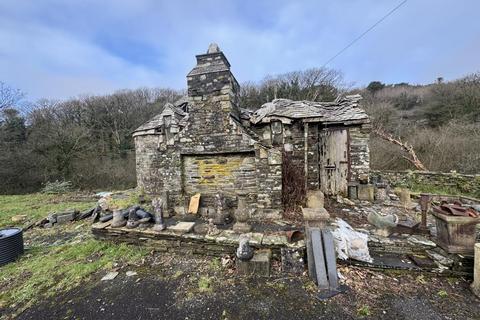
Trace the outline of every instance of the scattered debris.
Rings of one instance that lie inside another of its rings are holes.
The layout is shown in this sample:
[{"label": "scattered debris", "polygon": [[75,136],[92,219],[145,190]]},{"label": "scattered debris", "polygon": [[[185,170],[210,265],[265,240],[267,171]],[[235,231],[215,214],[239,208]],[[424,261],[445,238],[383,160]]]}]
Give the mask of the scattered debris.
[{"label": "scattered debris", "polygon": [[451,259],[445,256],[431,250],[426,250],[427,255],[433,260],[440,266],[444,266],[446,268],[450,267],[453,265],[454,261]]},{"label": "scattered debris", "polygon": [[114,194],[112,193],[114,192],[99,192],[94,195],[99,198],[104,198],[109,197]]},{"label": "scattered debris", "polygon": [[394,193],[390,193],[389,195],[388,193],[388,198],[389,196],[390,200],[395,201],[399,201],[400,198],[395,194]]},{"label": "scattered debris", "polygon": [[200,198],[200,193],[198,193],[191,197],[189,205],[188,212],[190,214],[197,214],[199,208]]},{"label": "scattered debris", "polygon": [[429,247],[434,248],[436,247],[436,244],[432,241],[429,240],[424,237],[417,235],[413,235],[409,237],[408,236],[407,241],[413,244],[418,245],[425,247]]},{"label": "scattered debris", "polygon": [[137,276],[135,275],[139,274],[135,271],[127,271],[126,274],[127,277]]},{"label": "scattered debris", "polygon": [[385,236],[389,236],[392,228],[396,227],[399,219],[398,216],[394,214],[382,215],[376,212],[373,211],[368,214],[367,219],[369,223],[370,223],[377,228],[376,232],[380,235]]},{"label": "scattered debris", "polygon": [[188,233],[192,231],[195,224],[195,222],[178,222],[176,225],[169,227],[169,230],[173,231],[175,233],[179,234],[183,234]]},{"label": "scattered debris", "polygon": [[303,250],[294,249],[288,248],[281,248],[281,263],[282,271],[288,273],[298,274],[302,274],[305,270],[305,262],[304,257]]},{"label": "scattered debris", "polygon": [[372,262],[372,258],[370,256],[368,246],[368,235],[354,230],[348,223],[341,219],[337,218],[334,223],[339,227],[332,232],[335,242],[335,246],[337,251],[338,257],[343,260],[345,260],[349,258],[361,261],[368,262]]},{"label": "scattered debris", "polygon": [[220,234],[221,232],[214,223],[214,219],[212,218],[211,217],[208,221],[207,230],[207,235],[214,236]]},{"label": "scattered debris", "polygon": [[28,216],[26,215],[16,215],[11,217],[11,221],[15,223],[22,222],[26,220]]},{"label": "scattered debris", "polygon": [[228,255],[221,257],[221,263],[224,268],[231,268],[233,266],[234,262],[232,258]]},{"label": "scattered debris", "polygon": [[101,278],[101,281],[109,281],[114,279],[118,276],[119,272],[110,272],[105,275],[105,276]]},{"label": "scattered debris", "polygon": [[64,224],[69,222],[74,221],[79,213],[79,211],[75,210],[70,210],[70,211],[59,213],[57,213],[56,218],[56,223],[59,224]]},{"label": "scattered debris", "polygon": [[446,201],[442,201],[442,203],[438,206],[434,206],[433,209],[437,212],[446,215],[460,216],[476,218],[479,217],[480,213],[471,206],[465,206],[461,203],[457,201],[451,204],[447,203]]}]

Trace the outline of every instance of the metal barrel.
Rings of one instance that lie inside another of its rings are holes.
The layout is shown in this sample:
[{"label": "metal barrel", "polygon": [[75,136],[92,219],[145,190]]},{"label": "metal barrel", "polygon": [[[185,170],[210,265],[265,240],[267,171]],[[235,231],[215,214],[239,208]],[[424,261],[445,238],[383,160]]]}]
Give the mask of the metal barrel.
[{"label": "metal barrel", "polygon": [[22,229],[16,228],[9,228],[5,229],[0,229],[0,266],[4,265],[15,260],[24,252],[23,233]]}]

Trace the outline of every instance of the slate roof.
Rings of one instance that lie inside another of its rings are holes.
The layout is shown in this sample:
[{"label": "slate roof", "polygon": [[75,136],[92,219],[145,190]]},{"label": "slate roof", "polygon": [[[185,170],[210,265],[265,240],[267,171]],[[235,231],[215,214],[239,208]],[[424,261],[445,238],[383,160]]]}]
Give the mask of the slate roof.
[{"label": "slate roof", "polygon": [[293,101],[288,99],[276,99],[271,102],[266,103],[251,116],[250,121],[254,124],[262,122],[270,122],[272,118],[305,119],[310,119],[324,123],[362,123],[369,122],[369,118],[365,111],[359,105],[359,101],[363,98],[357,94],[337,98],[334,102]]},{"label": "slate roof", "polygon": [[186,75],[188,76],[192,76],[200,74],[227,71],[231,70],[224,63],[215,61],[215,62],[209,65],[201,65],[196,67]]},{"label": "slate roof", "polygon": [[176,106],[170,103],[166,103],[163,107],[162,111],[157,115],[147,122],[143,124],[135,130],[133,132],[145,131],[158,128],[162,126],[163,122],[162,121],[163,111],[164,113],[165,108],[169,108],[173,110],[176,118],[180,120],[186,117],[188,114],[184,112],[181,108],[186,102],[182,100],[175,102],[180,104]]}]

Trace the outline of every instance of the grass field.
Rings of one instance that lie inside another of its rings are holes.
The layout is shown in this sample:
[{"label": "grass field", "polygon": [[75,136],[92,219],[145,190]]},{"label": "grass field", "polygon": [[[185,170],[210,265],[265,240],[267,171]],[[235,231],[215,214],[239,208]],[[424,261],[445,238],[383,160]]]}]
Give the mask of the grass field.
[{"label": "grass field", "polygon": [[16,215],[27,215],[27,219],[22,222],[21,226],[40,219],[47,216],[51,212],[58,212],[65,211],[69,209],[77,209],[81,211],[94,206],[96,202],[92,199],[91,201],[75,201],[75,194],[55,195],[36,193],[37,194],[17,195],[4,195],[0,196],[0,227],[11,226],[16,224],[12,222],[11,218]]},{"label": "grass field", "polygon": [[[81,221],[48,229],[40,228],[31,229],[23,233],[26,247],[25,254],[16,262],[0,267],[0,310],[10,309],[19,312],[41,300],[59,293],[72,289],[90,278],[92,274],[101,270],[110,270],[119,265],[126,264],[134,264],[141,260],[147,253],[145,249],[123,245],[117,245],[107,242],[94,240],[90,232],[90,223],[86,221]],[[45,217],[49,212],[60,212],[69,209],[85,210],[94,206],[96,201],[74,201],[75,194],[58,195],[32,194],[28,195],[0,196],[0,226],[16,226],[21,227]],[[19,223],[13,223],[11,218],[16,215],[27,215],[27,219]]]}]

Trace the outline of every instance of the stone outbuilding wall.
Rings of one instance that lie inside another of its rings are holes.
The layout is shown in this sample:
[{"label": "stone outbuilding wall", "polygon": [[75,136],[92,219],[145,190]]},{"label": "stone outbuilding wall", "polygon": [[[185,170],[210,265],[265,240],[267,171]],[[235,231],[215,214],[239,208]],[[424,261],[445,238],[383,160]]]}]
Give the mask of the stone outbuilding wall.
[{"label": "stone outbuilding wall", "polygon": [[[279,146],[284,152],[289,154],[293,162],[300,167],[305,168],[305,158],[307,158],[307,188],[310,190],[315,190],[320,188],[321,174],[320,164],[322,156],[322,132],[332,129],[322,124],[316,123],[308,123],[307,148],[305,152],[305,124],[301,121],[294,121],[290,124],[283,124],[277,121],[274,128],[273,124],[263,124],[252,128],[261,139],[263,144],[269,144]],[[336,127],[333,129],[342,130],[346,130],[347,138],[347,153],[346,157],[347,165],[346,182],[356,182],[361,174],[365,174],[368,176],[370,170],[369,140],[371,125],[368,123],[359,125]]]},{"label": "stone outbuilding wall", "polygon": [[305,189],[310,190],[320,189],[328,195],[342,194],[346,195],[349,183],[355,183],[362,174],[368,177],[370,160],[369,155],[369,138],[371,127],[368,116],[356,105],[361,96],[348,96],[342,100],[328,103],[301,101],[293,101],[286,99],[278,99],[264,105],[253,114],[251,128],[260,138],[262,143],[272,145],[281,149],[295,165],[302,169],[305,176]]},{"label": "stone outbuilding wall", "polygon": [[220,193],[225,199],[228,207],[233,211],[239,197],[245,198],[250,218],[257,220],[280,218],[283,210],[282,195],[283,164],[285,155],[301,168],[305,179],[305,189],[319,189],[328,194],[347,193],[347,184],[356,181],[360,175],[369,171],[369,156],[368,141],[370,128],[368,116],[358,105],[359,95],[347,96],[332,102],[293,101],[286,99],[277,99],[264,105],[253,114],[238,107],[240,86],[230,70],[230,63],[216,45],[211,45],[207,53],[196,56],[196,66],[187,74],[188,97],[174,104],[167,104],[161,113],[137,129],[133,134],[135,142],[138,187],[150,194],[163,196],[172,213],[184,213],[191,197],[197,193],[201,194],[200,210],[213,210],[218,202],[215,197]]},{"label": "stone outbuilding wall", "polygon": [[[179,120],[172,133],[172,123],[168,129],[164,116],[157,132],[137,130],[135,134],[138,186],[150,194],[168,194],[169,207],[174,208],[176,213],[183,212],[190,198],[196,193],[201,193],[201,206],[206,208],[215,206],[215,194],[224,196],[229,207],[235,208],[238,195],[245,197],[253,219],[280,218],[282,206],[281,198],[282,190],[282,160],[280,151],[270,146],[263,145],[244,128],[239,119],[238,96],[239,85],[230,70],[230,65],[222,52],[215,47],[209,49],[208,54],[197,55],[197,66],[187,75],[188,91],[188,114]],[[164,136],[170,133],[169,140]]]}]

